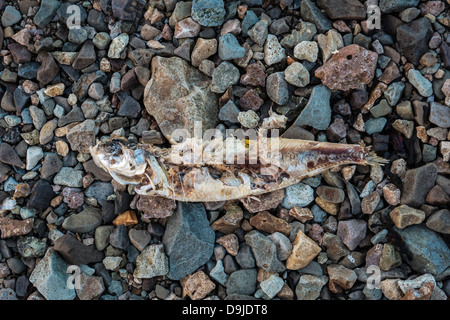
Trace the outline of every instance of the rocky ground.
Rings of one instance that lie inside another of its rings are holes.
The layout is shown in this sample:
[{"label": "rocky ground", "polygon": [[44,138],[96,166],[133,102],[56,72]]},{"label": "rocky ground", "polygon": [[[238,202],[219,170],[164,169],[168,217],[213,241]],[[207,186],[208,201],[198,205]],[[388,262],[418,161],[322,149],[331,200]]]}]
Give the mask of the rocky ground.
[{"label": "rocky ground", "polygon": [[[429,299],[446,300],[450,295],[450,165],[450,32],[449,1],[385,0],[363,2],[356,0],[225,0],[91,0],[79,1],[39,0],[0,1],[0,99],[0,299],[254,299]],[[173,130],[182,127],[191,128],[195,120],[202,120],[204,128],[256,128],[271,109],[288,117],[289,125],[284,137],[370,145],[378,155],[389,160],[386,166],[346,166],[254,200],[211,204],[177,203],[167,199],[135,196],[133,188],[121,185],[94,164],[88,150],[96,141],[114,134],[149,143],[168,144]],[[366,5],[379,5],[381,29],[371,29],[366,12]],[[372,266],[380,267],[381,288],[372,288]],[[69,28],[74,4],[80,14],[81,28]],[[65,285],[74,269],[80,270],[76,290]]]}]

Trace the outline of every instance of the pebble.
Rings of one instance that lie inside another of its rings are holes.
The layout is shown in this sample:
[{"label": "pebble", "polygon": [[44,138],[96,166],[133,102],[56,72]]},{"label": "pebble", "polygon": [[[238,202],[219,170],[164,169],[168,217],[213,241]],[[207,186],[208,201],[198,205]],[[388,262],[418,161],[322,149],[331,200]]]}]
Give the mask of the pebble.
[{"label": "pebble", "polygon": [[315,75],[329,88],[333,90],[340,90],[347,91],[351,89],[358,89],[361,83],[368,84],[373,78],[378,57],[378,55],[373,52],[355,44],[352,44],[341,49],[335,54],[322,66],[315,71]]},{"label": "pebble", "polygon": [[93,230],[101,224],[101,212],[96,208],[92,207],[88,207],[78,214],[73,214],[65,219],[62,225],[64,229],[74,232],[85,233],[89,232]]},{"label": "pebble", "polygon": [[182,280],[181,284],[182,283],[184,294],[186,294],[193,300],[199,300],[203,299],[212,291],[216,288],[216,286],[203,271],[198,271],[193,274],[188,276]]},{"label": "pebble", "polygon": [[328,276],[319,276],[306,274],[301,276],[297,285],[295,289],[296,296],[298,300],[316,300],[320,295],[322,289],[328,281]]},{"label": "pebble", "polygon": [[216,264],[212,270],[211,268],[210,274],[209,272],[210,277],[214,279],[216,281],[223,286],[225,286],[229,276],[225,273],[222,260],[217,260]]},{"label": "pebble", "polygon": [[302,64],[298,62],[295,62],[288,66],[284,72],[284,76],[286,81],[289,83],[298,87],[304,87],[309,84],[310,80],[309,72],[308,71]]},{"label": "pebble", "polygon": [[354,250],[365,237],[366,233],[367,224],[364,220],[356,219],[348,219],[350,220],[341,221],[340,220],[338,224],[337,235],[342,241],[350,250]]},{"label": "pebble", "polygon": [[221,93],[225,92],[229,87],[235,84],[239,81],[240,75],[239,70],[232,64],[228,62],[224,61],[219,66],[215,68],[212,74],[211,90],[212,92]]},{"label": "pebble", "polygon": [[180,39],[196,37],[200,31],[201,28],[202,27],[191,18],[186,18],[176,23],[174,34],[174,38]]},{"label": "pebble", "polygon": [[450,232],[450,214],[449,210],[445,209],[441,209],[432,214],[427,220],[426,222],[426,226],[430,229],[443,234],[449,234]]},{"label": "pebble", "polygon": [[154,244],[146,247],[141,253],[136,260],[136,268],[134,271],[133,276],[137,278],[152,278],[156,276],[161,276],[165,275],[169,273],[169,260],[165,252],[163,244]]},{"label": "pebble", "polygon": [[256,291],[257,273],[256,269],[250,269],[246,270],[239,270],[232,273],[229,278],[226,285],[227,289],[226,291],[228,296],[238,295],[243,295],[243,297],[247,297],[252,294]]},{"label": "pebble", "polygon": [[268,34],[269,21],[265,20],[260,20],[247,32],[249,36],[254,42],[260,46],[263,46],[266,41]]},{"label": "pebble", "polygon": [[286,262],[286,268],[292,270],[297,270],[302,268],[308,265],[321,251],[321,249],[317,243],[307,236],[300,230],[299,230],[292,244],[292,252]]},{"label": "pebble", "polygon": [[29,280],[47,300],[73,300],[76,296],[75,290],[67,287],[66,284],[69,276],[66,272],[68,265],[53,249],[48,249],[45,255],[36,266],[31,273]]},{"label": "pebble", "polygon": [[294,207],[305,207],[311,203],[314,199],[314,190],[309,186],[302,183],[297,184],[293,185],[286,188],[286,195],[281,204],[284,208],[288,209],[292,209]]},{"label": "pebble", "polygon": [[432,86],[431,82],[421,75],[420,71],[414,69],[410,69],[408,72],[408,81],[418,90],[419,94],[425,97],[430,97],[433,93]]},{"label": "pebble", "polygon": [[17,10],[12,6],[9,5],[4,8],[4,11],[1,20],[3,27],[9,27],[15,24],[20,21],[22,17],[21,16],[20,12]]},{"label": "pebble", "polygon": [[113,39],[110,45],[108,52],[108,57],[113,59],[117,59],[121,57],[121,53],[123,52],[129,41],[129,37],[127,33],[123,33]]},{"label": "pebble", "polygon": [[335,293],[339,293],[345,290],[352,288],[355,283],[357,279],[357,275],[354,271],[341,265],[333,264],[327,267],[329,278],[329,287],[331,291]]},{"label": "pebble", "polygon": [[450,108],[436,102],[431,102],[430,105],[430,112],[429,121],[442,128],[450,128]]},{"label": "pebble", "polygon": [[284,59],[286,58],[285,50],[280,44],[276,36],[269,34],[268,33],[267,39],[264,45],[264,59],[265,63],[269,66],[280,62]]},{"label": "pebble", "polygon": [[26,170],[32,170],[37,164],[44,156],[44,154],[42,148],[36,146],[32,146],[27,149],[26,164]]},{"label": "pebble", "polygon": [[294,47],[294,57],[300,60],[305,60],[311,62],[316,62],[316,61],[318,57],[318,45],[316,42],[312,41],[303,41],[299,43]]},{"label": "pebble", "polygon": [[268,272],[283,272],[286,268],[283,263],[280,262],[277,257],[277,252],[276,245],[272,241],[256,230],[252,230],[244,236],[246,244],[250,246],[252,250],[254,257],[257,266],[263,269]]},{"label": "pebble", "polygon": [[267,279],[265,280],[260,283],[261,290],[266,294],[269,299],[271,299],[277,295],[281,290],[284,284],[284,283],[283,279],[278,276],[274,275],[272,275]]},{"label": "pebble", "polygon": [[[295,121],[292,127],[300,127],[306,125],[310,126],[318,130],[325,130],[329,127],[331,120],[331,108],[330,103],[331,91],[327,87],[322,85],[318,85],[313,88],[312,92],[307,104]],[[317,117],[316,114],[321,114],[321,117]]]},{"label": "pebble", "polygon": [[228,33],[219,37],[218,50],[218,54],[221,59],[225,61],[230,60],[242,58],[245,56],[246,52],[244,48],[240,46],[238,41],[234,35]]},{"label": "pebble", "polygon": [[[177,209],[170,218],[166,227],[166,231],[162,240],[169,259],[170,270],[168,276],[171,279],[178,280],[189,274],[208,261],[213,252],[214,244],[214,233],[206,219],[205,210],[203,204],[185,204],[179,203]],[[196,219],[191,219],[193,215]],[[187,239],[180,241],[177,239]]]},{"label": "pebble", "polygon": [[414,225],[403,229],[398,229],[396,230],[404,240],[404,243],[411,254],[408,263],[413,269],[421,274],[430,273],[435,276],[440,275],[444,270],[450,266],[450,262],[447,258],[450,254],[450,250],[440,236],[432,230],[423,225]]},{"label": "pebble", "polygon": [[252,110],[248,110],[248,111],[239,113],[237,119],[240,124],[244,127],[247,128],[252,129],[257,127],[260,119],[256,112]]},{"label": "pebble", "polygon": [[192,18],[196,21],[201,25],[207,27],[214,27],[222,25],[226,13],[223,0],[194,0],[192,3],[192,8],[191,10]]}]

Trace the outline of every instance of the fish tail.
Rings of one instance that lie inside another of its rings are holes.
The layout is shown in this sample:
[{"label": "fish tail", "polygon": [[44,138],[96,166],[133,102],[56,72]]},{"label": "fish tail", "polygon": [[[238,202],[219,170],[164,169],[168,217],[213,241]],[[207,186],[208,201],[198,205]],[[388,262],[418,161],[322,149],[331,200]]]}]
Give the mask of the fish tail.
[{"label": "fish tail", "polygon": [[379,156],[373,151],[371,150],[371,146],[366,147],[364,144],[362,144],[360,145],[364,148],[365,154],[364,161],[369,165],[383,165],[389,163],[389,160],[383,158]]}]

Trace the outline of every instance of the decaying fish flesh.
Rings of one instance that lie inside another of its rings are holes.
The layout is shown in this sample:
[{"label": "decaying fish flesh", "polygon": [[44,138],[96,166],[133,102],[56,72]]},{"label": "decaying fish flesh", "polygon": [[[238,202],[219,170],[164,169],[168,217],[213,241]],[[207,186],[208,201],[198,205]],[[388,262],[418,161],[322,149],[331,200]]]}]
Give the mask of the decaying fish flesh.
[{"label": "decaying fish flesh", "polygon": [[[186,202],[213,202],[239,199],[263,194],[293,185],[308,177],[314,176],[330,169],[349,164],[370,165],[381,164],[386,161],[364,146],[281,138],[277,137],[265,138],[259,130],[256,142],[251,144],[245,139],[229,138],[224,140],[220,137],[205,141],[195,138],[190,138],[169,148],[161,148],[150,144],[132,143],[121,137],[111,137],[107,140],[98,142],[90,151],[96,164],[108,172],[118,183],[135,185],[136,194],[160,196]],[[193,146],[198,152],[184,152]],[[198,159],[194,159],[198,154],[202,156]]]}]

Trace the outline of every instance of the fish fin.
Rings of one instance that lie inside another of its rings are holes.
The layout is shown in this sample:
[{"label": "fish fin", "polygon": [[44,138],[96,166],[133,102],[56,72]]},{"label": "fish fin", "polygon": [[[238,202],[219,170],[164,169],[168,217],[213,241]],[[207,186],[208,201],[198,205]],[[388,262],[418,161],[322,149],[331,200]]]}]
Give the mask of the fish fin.
[{"label": "fish fin", "polygon": [[366,163],[370,165],[383,165],[389,163],[389,160],[383,158],[379,156],[373,151],[368,151],[367,149],[367,154],[365,158]]}]

